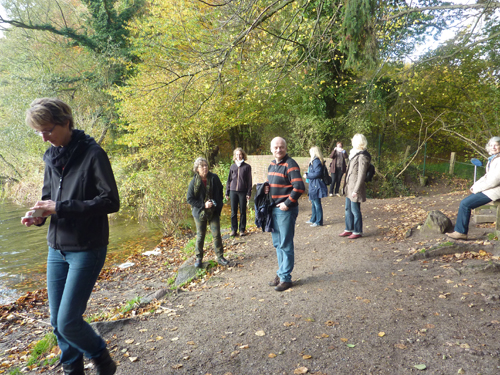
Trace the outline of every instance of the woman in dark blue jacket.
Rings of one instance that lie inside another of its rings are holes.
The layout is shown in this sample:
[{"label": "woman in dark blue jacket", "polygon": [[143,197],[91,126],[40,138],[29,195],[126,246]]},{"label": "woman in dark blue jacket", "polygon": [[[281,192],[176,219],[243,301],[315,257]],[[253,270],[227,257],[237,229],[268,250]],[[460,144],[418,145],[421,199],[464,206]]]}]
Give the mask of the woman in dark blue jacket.
[{"label": "woman in dark blue jacket", "polygon": [[312,215],[310,219],[307,223],[311,223],[311,227],[323,226],[323,212],[321,202],[321,198],[328,196],[328,192],[327,187],[323,180],[324,168],[324,160],[321,152],[318,147],[312,147],[309,152],[310,152],[311,159],[306,177],[309,181],[309,199],[311,200],[312,210]]},{"label": "woman in dark blue jacket", "polygon": [[107,214],[119,211],[119,195],[109,160],[105,152],[93,139],[80,130],[74,129],[71,108],[59,99],[43,98],[32,102],[26,116],[26,122],[44,141],[51,144],[44,155],[45,166],[44,183],[42,190],[42,200],[33,205],[32,210],[42,209],[42,217],[32,217],[34,211],[29,211],[21,222],[28,227],[32,225],[42,226],[50,215],[50,223],[47,237],[49,248],[47,263],[47,288],[49,300],[50,318],[61,352],[60,360],[65,375],[84,375],[83,354],[94,362],[98,375],[113,375],[116,370],[116,364],[111,358],[104,341],[83,318],[88,300],[104,263],[107,251],[109,231]]}]

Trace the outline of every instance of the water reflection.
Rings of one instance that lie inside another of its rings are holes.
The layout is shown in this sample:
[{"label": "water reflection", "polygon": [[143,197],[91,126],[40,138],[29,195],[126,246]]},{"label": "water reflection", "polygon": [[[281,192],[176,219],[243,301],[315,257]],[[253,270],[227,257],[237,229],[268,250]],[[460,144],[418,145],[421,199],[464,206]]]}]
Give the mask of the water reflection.
[{"label": "water reflection", "polygon": [[[47,226],[39,227],[32,226],[28,228],[20,224],[20,218],[25,214],[26,209],[8,202],[0,202],[0,305],[14,300],[24,291],[45,287],[45,279],[47,244],[46,240]],[[122,261],[130,254],[135,251],[150,250],[161,240],[161,232],[157,227],[141,225],[136,222],[118,219],[110,221],[110,243],[108,247],[108,255],[105,266],[110,266]]]}]

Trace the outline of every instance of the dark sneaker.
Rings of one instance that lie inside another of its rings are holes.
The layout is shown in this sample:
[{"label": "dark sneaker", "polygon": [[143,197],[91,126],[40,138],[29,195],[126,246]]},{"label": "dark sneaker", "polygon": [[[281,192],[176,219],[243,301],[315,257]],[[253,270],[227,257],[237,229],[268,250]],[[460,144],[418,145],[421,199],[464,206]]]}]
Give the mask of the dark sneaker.
[{"label": "dark sneaker", "polygon": [[240,231],[239,236],[240,234],[240,238],[241,237],[245,236],[245,232],[244,231]]},{"label": "dark sneaker", "polygon": [[229,263],[230,262],[223,257],[219,257],[217,261],[219,265],[226,266],[229,264]]},{"label": "dark sneaker", "polygon": [[275,290],[280,292],[283,291],[284,291],[292,287],[292,282],[280,282],[275,288]]},{"label": "dark sneaker", "polygon": [[202,259],[196,259],[196,260],[194,264],[195,267],[198,268],[202,268]]},{"label": "dark sneaker", "polygon": [[230,234],[231,237],[235,237],[236,235],[236,231],[232,231]]},{"label": "dark sneaker", "polygon": [[274,287],[278,286],[280,282],[280,278],[278,276],[274,276],[276,277],[271,281],[269,282],[269,286],[273,286]]}]

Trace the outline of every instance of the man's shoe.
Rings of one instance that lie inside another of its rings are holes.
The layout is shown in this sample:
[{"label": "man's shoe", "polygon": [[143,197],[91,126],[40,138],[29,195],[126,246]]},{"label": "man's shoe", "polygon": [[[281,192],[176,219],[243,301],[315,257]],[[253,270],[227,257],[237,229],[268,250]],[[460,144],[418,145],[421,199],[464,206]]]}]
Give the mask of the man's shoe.
[{"label": "man's shoe", "polygon": [[111,375],[115,374],[117,366],[110,356],[108,350],[105,348],[102,354],[97,358],[91,360],[94,364],[96,368],[96,374],[99,375]]},{"label": "man's shoe", "polygon": [[350,234],[352,235],[348,236],[348,239],[356,239],[362,237],[362,235],[360,234]]},{"label": "man's shoe", "polygon": [[275,278],[271,281],[269,282],[269,286],[271,286],[275,287],[279,285],[280,284],[280,280],[279,276],[275,276]]},{"label": "man's shoe", "polygon": [[232,231],[230,234],[231,237],[235,237],[236,235],[236,231]]},{"label": "man's shoe", "polygon": [[463,234],[455,231],[451,233],[446,233],[447,236],[453,239],[460,240],[467,240],[467,234]]},{"label": "man's shoe", "polygon": [[64,375],[85,375],[84,368],[84,364],[83,357],[81,357],[81,358],[74,362],[70,364],[62,364],[63,370]]},{"label": "man's shoe", "polygon": [[309,226],[311,227],[316,227],[320,226],[318,223],[314,223]]},{"label": "man's shoe", "polygon": [[340,234],[338,235],[341,237],[347,237],[353,234],[351,233],[353,232],[345,231]]},{"label": "man's shoe", "polygon": [[283,291],[284,291],[292,287],[292,282],[280,282],[275,288],[275,290],[280,292]]},{"label": "man's shoe", "polygon": [[240,238],[241,237],[245,236],[245,232],[244,231],[240,231],[239,236],[240,234]]},{"label": "man's shoe", "polygon": [[329,194],[330,197],[333,197],[333,194]]},{"label": "man's shoe", "polygon": [[227,261],[222,255],[221,257],[217,259],[218,264],[223,266],[227,266],[229,263],[228,259]]},{"label": "man's shoe", "polygon": [[306,221],[306,224],[312,224],[312,222],[313,221],[310,220]]},{"label": "man's shoe", "polygon": [[202,259],[197,258],[194,264],[194,266],[197,268],[202,268]]}]

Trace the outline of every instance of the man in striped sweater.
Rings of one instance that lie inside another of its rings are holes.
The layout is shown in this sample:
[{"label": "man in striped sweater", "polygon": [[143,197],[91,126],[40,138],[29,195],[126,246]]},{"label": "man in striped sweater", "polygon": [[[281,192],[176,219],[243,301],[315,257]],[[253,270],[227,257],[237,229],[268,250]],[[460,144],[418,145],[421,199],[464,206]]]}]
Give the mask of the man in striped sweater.
[{"label": "man in striped sweater", "polygon": [[275,158],[268,168],[268,180],[269,186],[266,186],[265,192],[270,194],[276,206],[272,210],[273,230],[272,235],[273,245],[276,249],[278,262],[278,268],[277,275],[274,280],[269,283],[270,286],[274,286],[276,291],[283,291],[288,289],[292,286],[291,275],[294,265],[294,242],[295,224],[298,213],[298,200],[305,190],[305,186],[301,176],[300,169],[298,165],[287,153],[286,141],[280,137],[276,137],[271,142],[271,152]]}]

